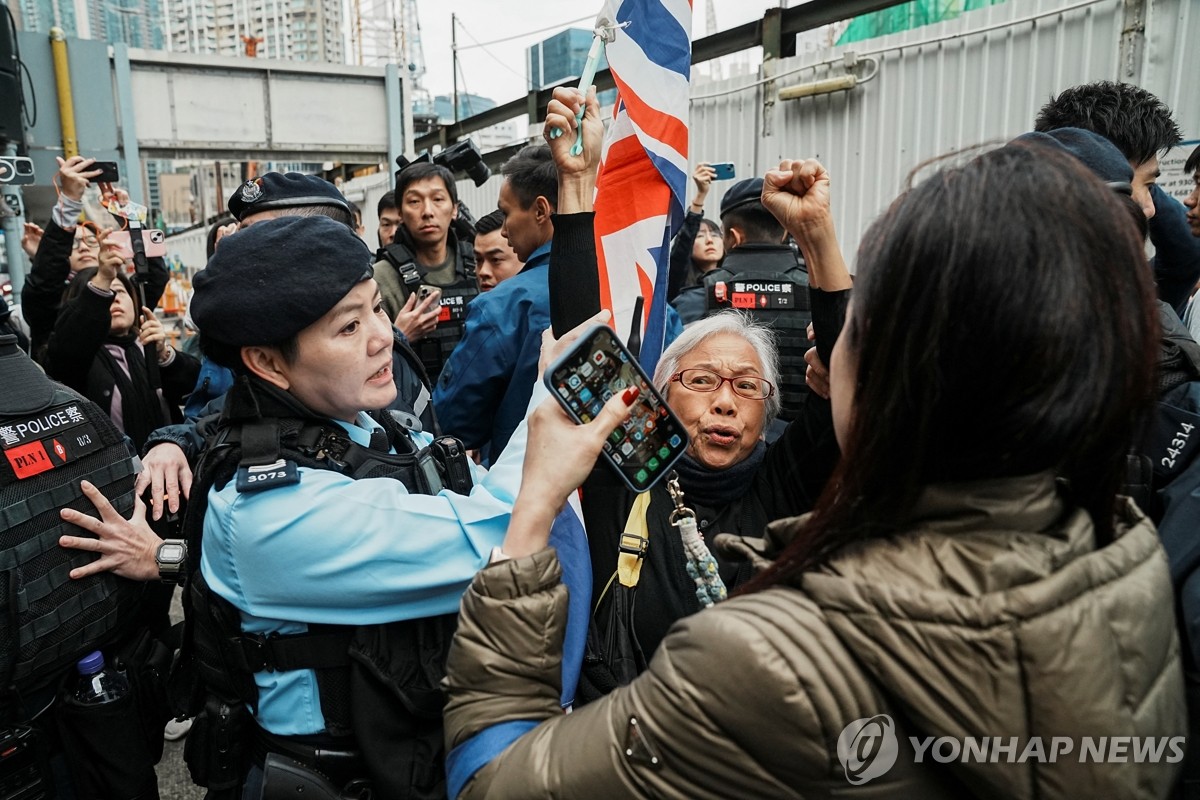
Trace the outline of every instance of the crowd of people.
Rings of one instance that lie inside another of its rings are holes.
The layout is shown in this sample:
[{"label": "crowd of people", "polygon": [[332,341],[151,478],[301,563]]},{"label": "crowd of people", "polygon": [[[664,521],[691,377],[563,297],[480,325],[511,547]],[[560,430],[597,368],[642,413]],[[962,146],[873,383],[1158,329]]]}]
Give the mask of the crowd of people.
[{"label": "crowd of people", "polygon": [[[170,716],[186,728],[188,769],[213,800],[284,796],[300,780],[331,797],[1186,797],[1200,788],[1200,755],[1180,746],[1200,724],[1200,314],[1200,147],[1183,167],[1197,187],[1182,204],[1158,188],[1159,158],[1183,139],[1168,107],[1135,85],[1101,82],[1061,91],[1014,141],[921,166],[862,238],[852,277],[835,230],[834,177],[815,159],[788,160],[725,191],[715,220],[704,209],[717,170],[703,162],[667,270],[666,342],[650,381],[688,434],[687,451],[648,492],[636,493],[604,459],[640,403],[638,387],[611,393],[584,423],[574,422],[548,389],[544,372],[594,326],[613,322],[602,308],[593,209],[604,129],[594,94],[558,88],[546,112],[545,143],[527,145],[505,164],[496,209],[476,220],[461,212],[454,173],[436,163],[409,163],[379,202],[377,242],[366,243],[361,214],[332,184],[311,175],[267,173],[238,186],[210,235],[207,267],[196,275],[189,313],[199,332],[200,358],[171,347],[154,312],[168,274],[158,258],[132,274],[109,221],[79,221],[94,160],[61,158],[53,218],[29,234],[33,265],[21,299],[31,355],[50,377],[97,405],[142,459],[131,499],[82,482],[84,501],[61,509],[55,542],[70,558],[69,580],[153,583],[155,612],[136,621],[176,651],[170,704],[141,713],[153,728]],[[1152,758],[1029,758],[1026,743],[1118,738],[1172,744]],[[928,740],[1013,739],[1020,758],[925,758]],[[58,751],[60,798],[90,779]],[[182,584],[186,624],[169,629],[163,599]],[[63,725],[26,703],[12,712],[43,728]],[[700,531],[701,563],[680,532],[684,516]]]}]

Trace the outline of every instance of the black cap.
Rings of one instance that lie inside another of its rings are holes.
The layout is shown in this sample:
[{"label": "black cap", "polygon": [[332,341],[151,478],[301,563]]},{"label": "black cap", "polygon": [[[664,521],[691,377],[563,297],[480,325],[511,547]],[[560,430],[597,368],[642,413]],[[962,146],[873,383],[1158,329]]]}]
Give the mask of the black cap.
[{"label": "black cap", "polygon": [[286,217],[261,221],[222,239],[206,268],[195,276],[190,314],[205,337],[233,346],[277,344],[289,339],[319,319],[345,297],[356,284],[372,276],[373,253],[350,228],[325,216],[309,217]]},{"label": "black cap", "polygon": [[286,173],[270,172],[242,184],[230,197],[227,205],[231,214],[240,221],[244,216],[264,210],[320,205],[333,205],[350,212],[346,199],[333,184],[319,177],[292,172]]},{"label": "black cap", "polygon": [[16,335],[0,335],[0,383],[4,388],[0,395],[0,413],[6,416],[39,411],[50,405],[55,391],[55,385],[18,345]]},{"label": "black cap", "polygon": [[1113,189],[1128,196],[1132,194],[1133,170],[1128,161],[1116,146],[1107,139],[1093,132],[1084,129],[1067,127],[1046,132],[1032,132],[1016,137],[1012,143],[1034,142],[1063,150],[1081,161],[1085,166]]},{"label": "black cap", "polygon": [[728,213],[736,208],[755,202],[760,202],[764,183],[763,178],[759,177],[740,181],[732,186],[721,199],[720,214],[722,218]]}]

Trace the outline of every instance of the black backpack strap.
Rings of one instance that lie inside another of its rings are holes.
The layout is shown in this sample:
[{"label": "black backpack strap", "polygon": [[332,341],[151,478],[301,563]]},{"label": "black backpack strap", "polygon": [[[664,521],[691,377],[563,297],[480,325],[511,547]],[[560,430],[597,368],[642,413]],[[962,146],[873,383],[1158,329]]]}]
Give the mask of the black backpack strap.
[{"label": "black backpack strap", "polygon": [[476,281],[476,275],[477,265],[475,260],[472,242],[468,242],[460,238],[455,240],[457,251],[457,259],[460,273],[463,277],[472,281]]},{"label": "black backpack strap", "polygon": [[273,464],[279,459],[281,449],[279,420],[267,418],[243,423],[240,427],[241,456],[238,466],[259,466]]},{"label": "black backpack strap", "polygon": [[412,292],[418,288],[422,281],[422,276],[415,262],[415,258],[411,252],[404,244],[394,243],[383,248],[382,255],[398,272],[407,289]]}]

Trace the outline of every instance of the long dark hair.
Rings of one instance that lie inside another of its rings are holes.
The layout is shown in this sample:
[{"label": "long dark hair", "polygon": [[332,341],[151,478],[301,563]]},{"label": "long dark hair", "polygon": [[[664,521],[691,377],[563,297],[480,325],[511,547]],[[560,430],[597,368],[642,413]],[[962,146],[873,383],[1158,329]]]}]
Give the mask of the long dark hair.
[{"label": "long dark hair", "polygon": [[[81,270],[74,275],[64,292],[62,303],[64,306],[74,300],[85,288],[98,271],[98,267],[88,267]],[[128,333],[137,334],[140,328],[141,308],[139,307],[138,294],[130,277],[122,271],[118,269],[116,276],[132,299],[134,307],[133,324]]]},{"label": "long dark hair", "polygon": [[855,401],[841,460],[804,531],[747,590],[789,581],[823,562],[845,544],[898,531],[925,485],[1052,472],[1061,479],[1068,502],[1091,513],[1101,543],[1111,539],[1116,494],[1138,420],[1151,401],[1158,329],[1150,272],[1127,210],[1099,180],[1072,158],[1037,144],[1015,144],[981,155],[963,166],[940,171],[901,196],[869,230],[861,246],[851,316],[843,333],[855,360]]}]

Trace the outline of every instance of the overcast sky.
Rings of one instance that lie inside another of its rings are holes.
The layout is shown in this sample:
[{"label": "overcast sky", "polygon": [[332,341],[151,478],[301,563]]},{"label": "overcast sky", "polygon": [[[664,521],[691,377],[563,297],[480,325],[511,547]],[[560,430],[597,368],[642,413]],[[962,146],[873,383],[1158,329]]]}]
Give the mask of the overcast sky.
[{"label": "overcast sky", "polygon": [[[589,27],[602,4],[601,0],[566,2],[562,0],[417,0],[427,72],[426,87],[432,94],[450,94],[452,86],[451,14],[457,14],[460,22],[458,37],[461,70],[459,90],[490,97],[499,103],[515,99],[525,93],[525,48],[567,27]],[[707,3],[714,3],[718,30],[723,30],[761,17],[767,8],[779,5],[779,0],[694,0],[693,39],[707,35],[706,24]],[[463,49],[474,43],[472,37],[484,43],[519,35],[516,39],[479,48]],[[545,28],[551,29],[537,33],[529,33]]]}]

